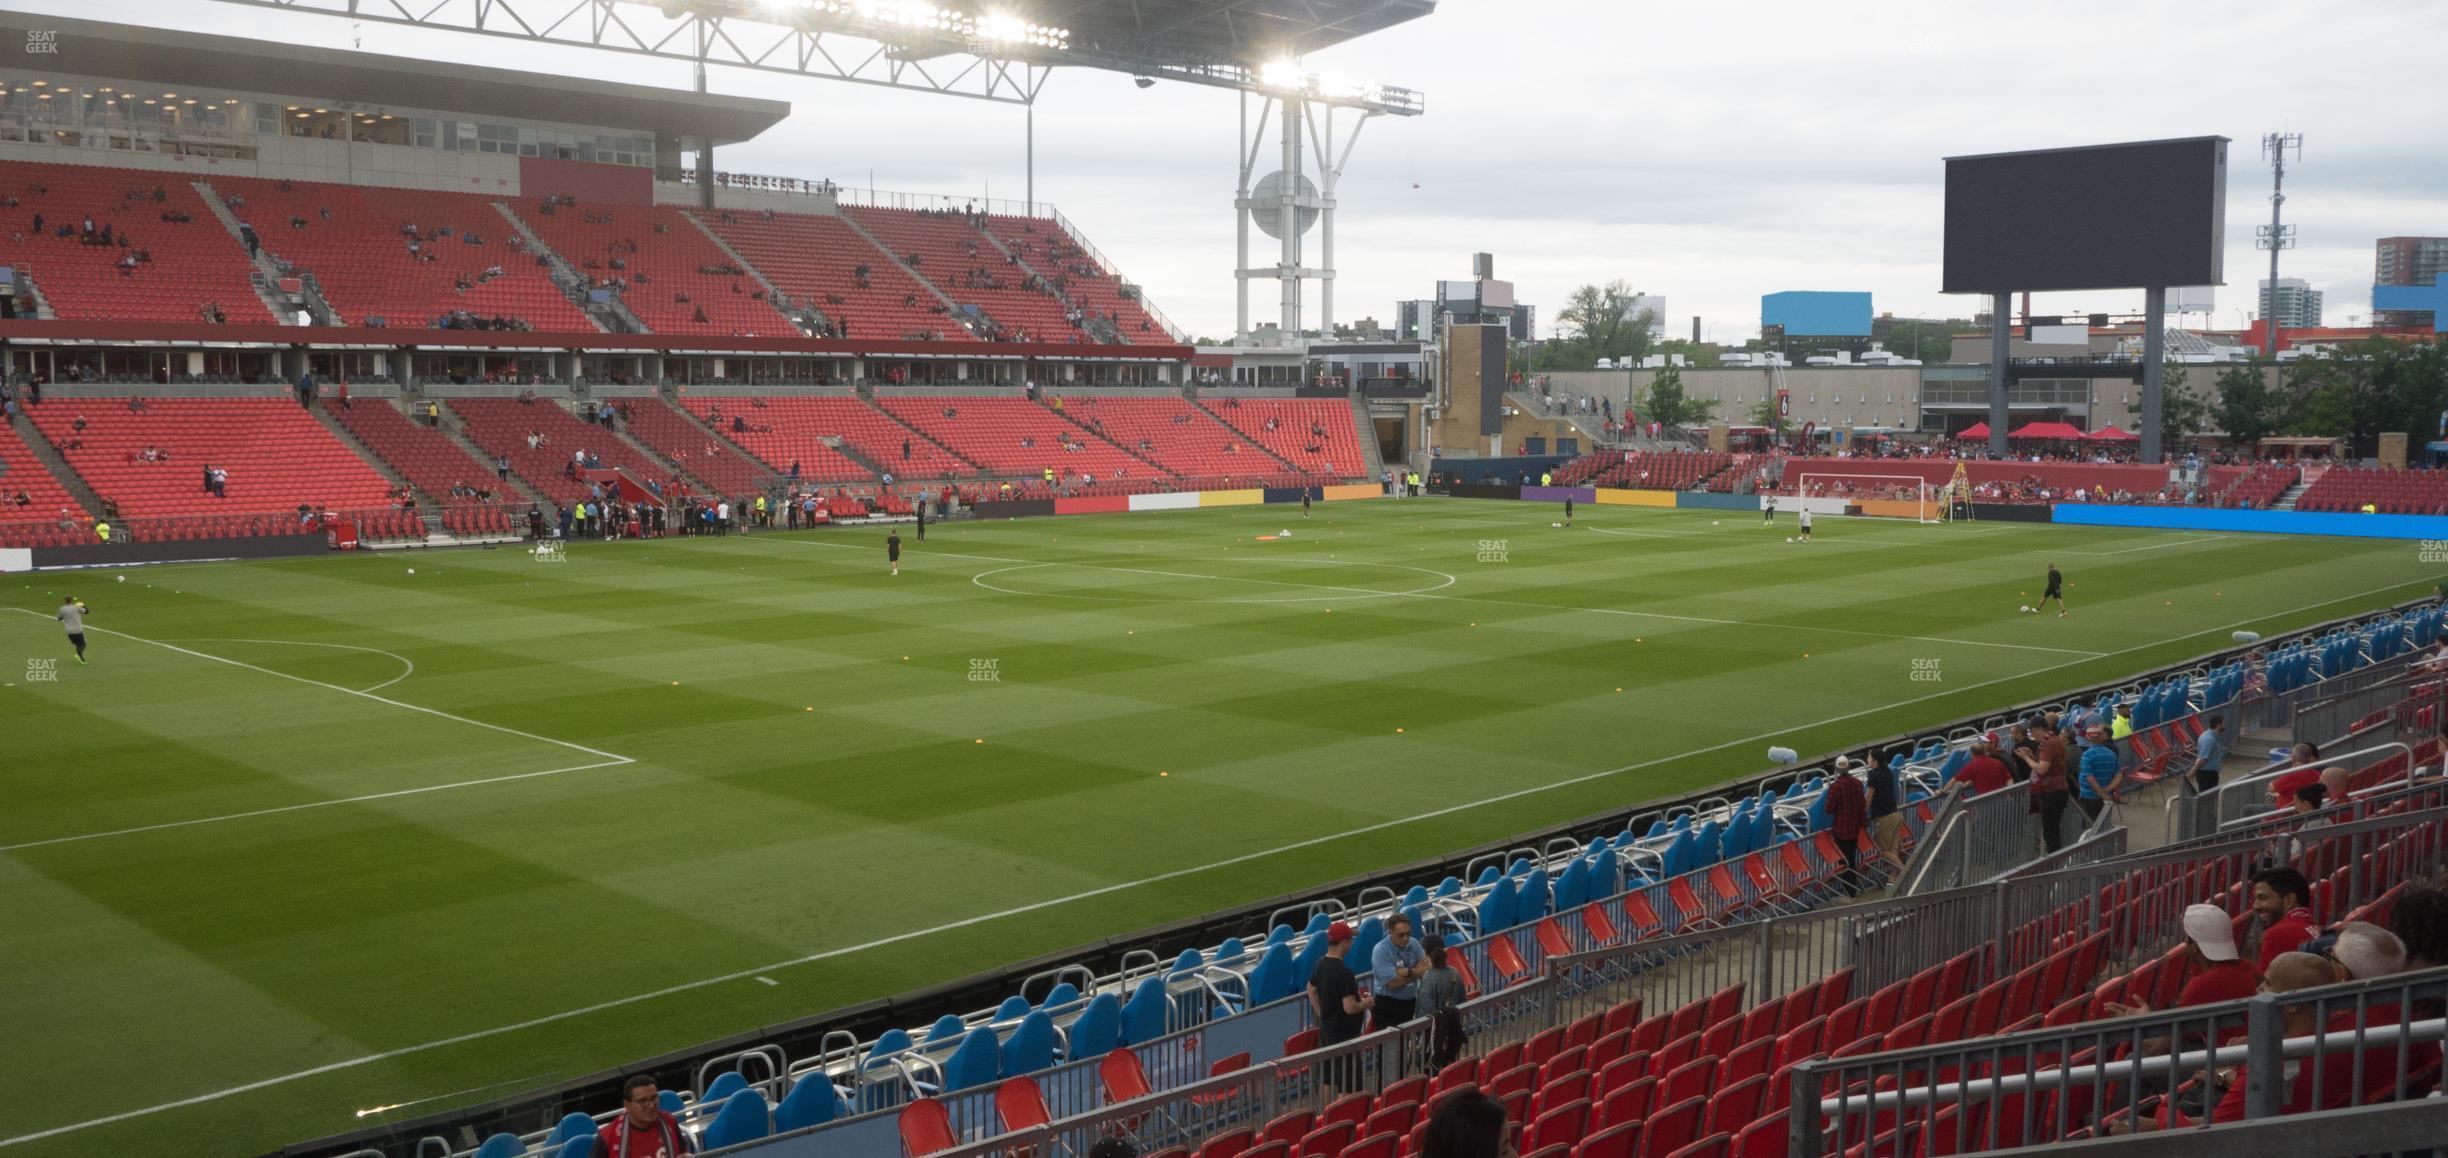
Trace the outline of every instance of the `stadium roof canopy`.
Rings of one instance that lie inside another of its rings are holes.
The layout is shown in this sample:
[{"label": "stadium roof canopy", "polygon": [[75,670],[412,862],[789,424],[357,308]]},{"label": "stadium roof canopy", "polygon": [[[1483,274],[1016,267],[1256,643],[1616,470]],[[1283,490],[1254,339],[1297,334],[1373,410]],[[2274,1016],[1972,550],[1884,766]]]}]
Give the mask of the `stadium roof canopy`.
[{"label": "stadium roof canopy", "polygon": [[786,73],[1017,103],[1033,103],[1045,70],[1089,67],[1138,77],[1260,92],[1396,115],[1418,115],[1425,103],[1415,90],[1309,75],[1290,65],[1295,58],[1428,15],[1437,0],[426,0],[419,4],[368,4],[358,0],[220,0],[226,3],[377,24],[451,30],[540,43],[581,46],[664,59]]},{"label": "stadium roof canopy", "polygon": [[31,31],[55,32],[56,54],[26,55],[13,62],[19,71],[55,70],[81,76],[317,98],[359,105],[496,116],[513,109],[521,118],[709,139],[718,145],[751,139],[790,114],[788,102],[627,84],[175,30],[0,11],[0,42],[26,44]]}]

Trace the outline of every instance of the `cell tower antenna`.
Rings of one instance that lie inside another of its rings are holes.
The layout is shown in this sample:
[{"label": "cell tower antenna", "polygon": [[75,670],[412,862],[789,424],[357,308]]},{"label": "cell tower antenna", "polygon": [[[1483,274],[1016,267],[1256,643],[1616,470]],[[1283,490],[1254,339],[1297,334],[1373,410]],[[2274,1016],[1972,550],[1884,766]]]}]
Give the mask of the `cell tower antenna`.
[{"label": "cell tower antenna", "polygon": [[2257,230],[2256,248],[2270,251],[2270,274],[2263,308],[2267,335],[2265,355],[2274,359],[2278,351],[2279,332],[2278,311],[2278,277],[2280,252],[2295,246],[2295,226],[2282,224],[2283,186],[2287,155],[2291,150],[2300,161],[2303,137],[2301,133],[2269,133],[2264,136],[2263,155],[2273,166],[2272,216],[2270,224]]}]

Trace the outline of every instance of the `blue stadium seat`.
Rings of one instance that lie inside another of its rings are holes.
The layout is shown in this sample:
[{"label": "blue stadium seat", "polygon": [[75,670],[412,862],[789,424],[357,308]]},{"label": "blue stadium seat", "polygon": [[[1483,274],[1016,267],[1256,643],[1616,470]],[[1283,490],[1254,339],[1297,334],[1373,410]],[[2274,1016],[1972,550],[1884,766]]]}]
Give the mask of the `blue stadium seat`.
[{"label": "blue stadium seat", "polygon": [[847,1115],[847,1103],[823,1072],[812,1072],[799,1079],[774,1112],[775,1125],[778,1132],[794,1131],[836,1120]]},{"label": "blue stadium seat", "polygon": [[1484,934],[1511,928],[1516,922],[1515,886],[1510,878],[1500,878],[1482,897],[1478,909],[1480,931]]},{"label": "blue stadium seat", "polygon": [[1251,1001],[1253,1006],[1267,1004],[1291,995],[1296,988],[1292,972],[1293,957],[1288,945],[1277,943],[1270,945],[1260,957],[1250,976]]},{"label": "blue stadium seat", "polygon": [[524,1143],[516,1134],[498,1133],[488,1138],[472,1153],[471,1158],[514,1158],[527,1152]]},{"label": "blue stadium seat", "polygon": [[1026,999],[1018,994],[1005,999],[998,1007],[992,1019],[997,1022],[1007,1022],[1016,1021],[1028,1014],[1031,1008]]},{"label": "blue stadium seat", "polygon": [[1039,1008],[1049,1011],[1059,1011],[1080,1000],[1080,993],[1076,986],[1068,982],[1061,982],[1053,986]]},{"label": "blue stadium seat", "polygon": [[1053,1019],[1043,1011],[1031,1011],[1021,1018],[1002,1047],[1001,1069],[1006,1076],[1028,1074],[1050,1067],[1054,1059],[1056,1036]]},{"label": "blue stadium seat", "polygon": [[679,1091],[666,1089],[660,1091],[658,1097],[658,1107],[664,1112],[675,1115],[681,1113],[686,1107],[686,1101]]},{"label": "blue stadium seat", "polygon": [[1120,1044],[1121,1005],[1110,993],[1100,993],[1090,1000],[1079,1016],[1068,1028],[1065,1061],[1070,1062],[1100,1058]]},{"label": "blue stadium seat", "polygon": [[599,1127],[591,1117],[583,1113],[572,1112],[563,1117],[545,1141],[545,1147],[558,1147],[569,1140],[579,1138],[594,1138]]},{"label": "blue stadium seat", "polygon": [[1134,990],[1130,1001],[1121,1008],[1121,1044],[1136,1045],[1161,1037],[1166,1031],[1168,997],[1163,976],[1152,976],[1142,980]]},{"label": "blue stadium seat", "polygon": [[553,1158],[593,1158],[598,1140],[593,1134],[586,1137],[569,1139],[560,1144]]},{"label": "blue stadium seat", "polygon": [[1515,924],[1531,923],[1547,915],[1552,901],[1550,876],[1543,867],[1533,867],[1523,874],[1515,897]]},{"label": "blue stadium seat", "polygon": [[748,1087],[745,1078],[735,1070],[719,1074],[698,1097],[697,1103],[701,1110],[722,1102],[727,1098]]},{"label": "blue stadium seat", "polygon": [[1587,900],[1588,865],[1586,861],[1575,859],[1566,866],[1556,878],[1553,890],[1555,911],[1564,912],[1579,908]]},{"label": "blue stadium seat", "polygon": [[1351,948],[1346,957],[1356,972],[1364,973],[1368,970],[1376,945],[1385,938],[1384,923],[1380,917],[1370,916],[1361,921],[1355,931]]},{"label": "blue stadium seat", "polygon": [[947,1014],[940,1017],[928,1030],[925,1040],[928,1045],[953,1041],[965,1035],[968,1027],[959,1015]]},{"label": "blue stadium seat", "polygon": [[727,1097],[710,1125],[706,1128],[702,1137],[703,1148],[708,1149],[739,1145],[769,1136],[772,1132],[769,1108],[762,1094],[752,1089],[743,1089]]},{"label": "blue stadium seat", "polygon": [[1204,965],[1204,957],[1196,948],[1189,948],[1182,951],[1177,957],[1171,971],[1177,973],[1199,970]]},{"label": "blue stadium seat", "polygon": [[943,1063],[942,1072],[945,1093],[952,1093],[992,1083],[1001,1076],[1001,1044],[991,1028],[982,1025],[968,1030],[959,1045]]},{"label": "blue stadium seat", "polygon": [[1310,937],[1294,956],[1290,972],[1295,992],[1300,991],[1314,971],[1318,961],[1323,958],[1328,947],[1323,934]]},{"label": "blue stadium seat", "polygon": [[1248,951],[1242,939],[1238,937],[1228,937],[1217,949],[1210,963],[1215,966],[1238,968],[1241,963],[1241,959]]}]

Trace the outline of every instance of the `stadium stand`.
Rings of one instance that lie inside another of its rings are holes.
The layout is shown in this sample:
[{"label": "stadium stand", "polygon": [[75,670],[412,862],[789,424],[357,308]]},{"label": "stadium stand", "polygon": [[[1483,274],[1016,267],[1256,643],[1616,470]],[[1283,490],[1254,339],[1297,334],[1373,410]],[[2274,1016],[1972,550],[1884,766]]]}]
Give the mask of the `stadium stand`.
[{"label": "stadium stand", "polygon": [[[858,398],[846,397],[778,397],[762,399],[696,395],[686,401],[687,407],[729,438],[750,450],[769,466],[786,474],[794,461],[800,465],[802,480],[818,483],[872,482],[876,474],[823,440],[836,438],[867,460],[888,467],[906,462],[909,468],[893,472],[908,479],[955,479],[976,476],[977,470]],[[957,408],[968,399],[943,399],[943,406]],[[900,447],[908,443],[911,457],[903,460]]]},{"label": "stadium stand", "polygon": [[[552,501],[566,505],[588,496],[589,488],[570,473],[574,455],[582,451],[600,461],[602,468],[627,471],[638,484],[661,486],[667,495],[675,492],[675,481],[667,465],[648,462],[613,433],[587,424],[555,402],[541,399],[528,404],[512,398],[463,398],[450,400],[447,407],[462,420],[466,435],[488,453],[509,456],[514,473]],[[526,440],[531,431],[541,436],[539,446],[530,449]]]},{"label": "stadium stand", "polygon": [[1123,294],[1118,279],[1064,233],[1052,220],[1001,215],[984,217],[985,229],[1039,274],[1054,281],[1075,305],[1111,319],[1118,336],[1126,343],[1169,342],[1170,336],[1138,301]]},{"label": "stadium stand", "polygon": [[0,547],[66,546],[89,541],[91,518],[71,494],[23,441],[19,425],[0,423]]},{"label": "stadium stand", "polygon": [[800,331],[765,298],[765,291],[677,208],[666,206],[611,205],[526,198],[513,203],[516,213],[542,240],[599,286],[618,286],[622,302],[654,333],[791,336]]},{"label": "stadium stand", "polygon": [[630,404],[623,409],[628,433],[669,460],[681,462],[684,470],[723,496],[748,496],[764,491],[773,474],[735,446],[711,437],[685,414],[659,396],[624,400]]},{"label": "stadium stand", "polygon": [[1246,480],[1258,474],[1284,473],[1282,466],[1252,442],[1198,407],[1178,397],[1067,396],[1063,415],[1183,478],[1219,479],[1232,477]]},{"label": "stadium stand", "polygon": [[490,197],[474,194],[215,176],[210,189],[226,199],[243,199],[233,213],[255,230],[264,249],[288,266],[311,275],[343,324],[428,328],[458,312],[488,321],[497,317],[540,332],[594,332],[600,328],[568,300]]},{"label": "stadium stand", "polygon": [[[1000,255],[989,241],[958,214],[848,206],[842,211],[905,262],[921,277],[960,304],[978,306],[1008,340],[1051,342],[1086,340],[1085,332],[1067,322],[1063,305],[1050,290],[1023,289],[1024,275]],[[956,329],[958,321],[945,317],[943,327]]]},{"label": "stadium stand", "polygon": [[1201,403],[1218,420],[1293,465],[1299,471],[1316,477],[1352,478],[1364,475],[1369,458],[1359,442],[1350,402],[1332,399],[1247,398],[1228,396]]},{"label": "stadium stand", "polygon": [[[144,399],[142,409],[131,409],[130,397],[60,400],[29,411],[38,427],[101,498],[114,503],[140,535],[137,519],[163,516],[244,515],[292,512],[302,504],[320,510],[378,508],[389,503],[392,485],[292,400],[277,397]],[[226,498],[205,492],[201,474],[209,466],[228,472]]]},{"label": "stadium stand", "polygon": [[[2301,478],[2301,469],[2291,464],[2260,463],[2237,473],[2229,484],[2218,491],[2218,506],[2250,509],[2267,509]],[[2212,471],[2215,480],[2218,472]]]},{"label": "stadium stand", "polygon": [[[95,167],[12,162],[0,166],[0,193],[17,200],[8,229],[12,241],[10,262],[28,274],[60,320],[200,322],[214,306],[227,322],[271,324],[274,318],[251,288],[252,266],[241,244],[220,222],[191,185],[172,174]],[[108,226],[114,244],[87,244],[82,228],[89,217],[97,235]],[[140,258],[130,269],[120,265],[131,256]]]},{"label": "stadium stand", "polygon": [[2296,509],[2306,511],[2355,512],[2369,505],[2381,514],[2434,515],[2448,512],[2448,470],[2340,467],[2327,470],[2296,499]]},{"label": "stadium stand", "polygon": [[1733,455],[1709,452],[1685,453],[1629,452],[1606,451],[1584,456],[1567,464],[1556,473],[1556,484],[1662,490],[1691,490],[1707,486],[1713,490],[1720,476],[1729,473],[1735,464]]},{"label": "stadium stand", "polygon": [[[1102,481],[1164,474],[1090,431],[1083,430],[1047,405],[1008,396],[949,399],[930,397],[879,397],[876,406],[992,474],[1034,478],[1050,468],[1060,480],[1089,474]],[[1272,467],[1261,458],[1252,463],[1256,470]],[[952,417],[944,417],[946,408],[956,411]]]},{"label": "stadium stand", "polygon": [[836,216],[788,213],[758,214],[692,212],[694,216],[782,290],[843,327],[842,336],[861,340],[884,337],[968,342],[975,339],[966,328],[928,309],[940,303],[864,237]]},{"label": "stadium stand", "polygon": [[437,429],[414,422],[389,401],[378,398],[353,399],[351,406],[328,406],[326,413],[366,445],[378,458],[433,500],[446,500],[457,486],[468,485],[500,490],[499,501],[510,501],[521,497],[498,479],[493,466],[470,455],[462,446]]}]

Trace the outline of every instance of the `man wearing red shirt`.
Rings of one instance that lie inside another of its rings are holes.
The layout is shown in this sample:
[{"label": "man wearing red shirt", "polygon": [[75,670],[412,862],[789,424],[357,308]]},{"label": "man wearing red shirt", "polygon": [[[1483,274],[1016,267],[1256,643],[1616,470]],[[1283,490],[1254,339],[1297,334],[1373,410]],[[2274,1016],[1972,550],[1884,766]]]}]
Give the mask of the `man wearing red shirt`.
[{"label": "man wearing red shirt", "polygon": [[[2233,936],[2233,925],[2228,913],[2214,905],[2198,904],[2187,907],[2181,924],[2187,939],[2187,953],[2194,973],[2181,990],[2174,1007],[2185,1008],[2247,998],[2260,992],[2261,970],[2242,960]],[[2104,1010],[2114,1017],[2152,1012],[2149,1002],[2138,997],[2132,1003],[2104,1002]],[[2146,1054],[2166,1053],[2169,1041],[2165,1036],[2147,1039],[2141,1047]],[[2222,1045],[2241,1035],[2244,1030],[2240,1018],[2232,1030],[2222,1034]]]},{"label": "man wearing red shirt", "polygon": [[2002,790],[2011,783],[2011,773],[2007,766],[1993,754],[1997,741],[1993,733],[1976,737],[1973,745],[1974,755],[1958,770],[1951,782],[1964,787],[1968,794],[1977,795]]},{"label": "man wearing red shirt", "polygon": [[1859,873],[1860,840],[1867,823],[1867,799],[1861,781],[1852,774],[1853,762],[1848,758],[1841,758],[1826,791],[1827,808],[1830,821],[1829,832],[1847,862],[1844,882],[1848,894],[1858,894],[1862,888]]},{"label": "man wearing red shirt", "polygon": [[595,1151],[596,1158],[678,1158],[695,1152],[688,1134],[672,1116],[660,1108],[658,1083],[651,1075],[639,1074],[626,1079],[623,1088],[623,1113],[599,1129]]},{"label": "man wearing red shirt", "polygon": [[2277,955],[2298,950],[2315,935],[2317,928],[2309,908],[2310,886],[2302,873],[2290,867],[2280,866],[2264,870],[2255,876],[2251,894],[2253,907],[2262,930],[2256,960],[2265,976]]}]

